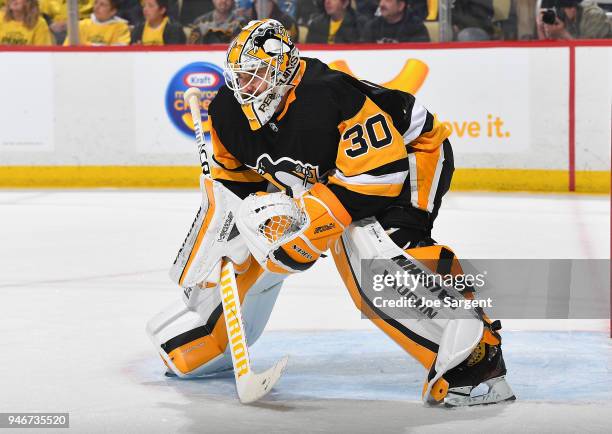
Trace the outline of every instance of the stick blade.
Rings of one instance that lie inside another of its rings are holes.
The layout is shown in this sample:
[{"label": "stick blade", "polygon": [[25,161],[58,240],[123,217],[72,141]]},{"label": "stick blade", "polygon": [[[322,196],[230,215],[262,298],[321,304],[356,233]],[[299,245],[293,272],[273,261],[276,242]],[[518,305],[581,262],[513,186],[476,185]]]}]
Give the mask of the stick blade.
[{"label": "stick blade", "polygon": [[266,395],[274,386],[280,378],[286,367],[289,357],[285,356],[272,367],[260,374],[257,374],[252,371],[238,379],[236,384],[239,398],[242,404],[248,404],[257,401]]}]

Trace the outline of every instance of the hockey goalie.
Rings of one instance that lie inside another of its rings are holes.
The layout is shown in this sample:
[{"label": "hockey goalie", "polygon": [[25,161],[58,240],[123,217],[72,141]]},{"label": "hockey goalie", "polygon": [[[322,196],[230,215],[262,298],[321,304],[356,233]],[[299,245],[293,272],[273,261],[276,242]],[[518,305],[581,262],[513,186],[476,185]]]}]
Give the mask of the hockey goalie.
[{"label": "hockey goalie", "polygon": [[[337,268],[356,307],[426,369],[422,398],[426,403],[453,406],[487,404],[516,399],[505,378],[506,370],[502,353],[499,321],[491,321],[481,309],[471,309],[460,314],[454,308],[440,307],[433,320],[417,308],[406,308],[398,316],[374,304],[368,276],[408,269],[419,274],[461,275],[461,264],[450,249],[431,239],[432,227],[450,184],[454,168],[448,129],[410,94],[381,87],[334,70],[315,58],[302,58],[280,22],[268,19],[250,22],[229,45],[224,66],[226,83],[209,106],[206,128],[211,152],[210,177],[201,177],[202,205],[171,270],[171,277],[183,290],[183,298],[150,320],[147,329],[170,373],[182,377],[202,376],[233,369],[218,287],[222,260],[233,263],[247,344],[253,344],[263,332],[285,278],[294,273],[306,273],[325,252],[331,251]],[[472,294],[449,286],[443,291],[456,299],[472,299]],[[425,284],[412,289],[421,297],[436,298]]]}]

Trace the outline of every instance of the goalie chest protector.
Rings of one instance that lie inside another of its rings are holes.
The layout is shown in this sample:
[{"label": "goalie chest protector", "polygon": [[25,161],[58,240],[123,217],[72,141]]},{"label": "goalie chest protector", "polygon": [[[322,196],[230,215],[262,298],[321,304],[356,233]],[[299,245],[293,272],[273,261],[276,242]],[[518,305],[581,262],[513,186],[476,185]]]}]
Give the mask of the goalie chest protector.
[{"label": "goalie chest protector", "polygon": [[305,70],[302,79],[295,89],[295,99],[289,97],[287,110],[274,116],[271,121],[258,130],[252,131],[240,106],[227,86],[222,86],[208,108],[214,130],[225,149],[241,163],[258,173],[281,189],[291,194],[298,185],[307,189],[315,182],[324,182],[327,173],[336,167],[340,137],[339,124],[355,117],[362,109],[368,97],[393,118],[393,125],[401,134],[408,129],[410,119],[408,107],[414,103],[414,96],[400,91],[391,90],[358,80],[344,73],[330,69],[327,65],[316,59],[302,58],[305,63]]}]

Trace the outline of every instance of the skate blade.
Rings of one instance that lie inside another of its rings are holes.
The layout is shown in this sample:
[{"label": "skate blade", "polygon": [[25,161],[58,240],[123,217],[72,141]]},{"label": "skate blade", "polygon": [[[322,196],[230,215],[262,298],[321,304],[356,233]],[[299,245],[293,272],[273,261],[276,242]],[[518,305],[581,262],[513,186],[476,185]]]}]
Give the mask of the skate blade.
[{"label": "skate blade", "polygon": [[481,395],[473,396],[469,396],[469,394],[461,393],[454,394],[451,389],[444,401],[444,407],[462,407],[484,405],[488,405],[517,400],[516,397],[506,380],[504,376],[499,377],[488,380],[485,383],[489,388],[488,392]]}]

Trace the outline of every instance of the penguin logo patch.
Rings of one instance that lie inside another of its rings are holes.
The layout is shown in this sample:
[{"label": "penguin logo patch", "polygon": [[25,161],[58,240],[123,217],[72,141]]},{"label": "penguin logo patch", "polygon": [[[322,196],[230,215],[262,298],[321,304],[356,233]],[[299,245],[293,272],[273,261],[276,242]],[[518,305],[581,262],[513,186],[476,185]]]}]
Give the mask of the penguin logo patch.
[{"label": "penguin logo patch", "polygon": [[286,157],[283,157],[275,161],[267,154],[262,154],[258,159],[255,167],[250,167],[261,175],[292,196],[296,193],[310,189],[311,186],[319,180],[318,166],[316,166]]}]

